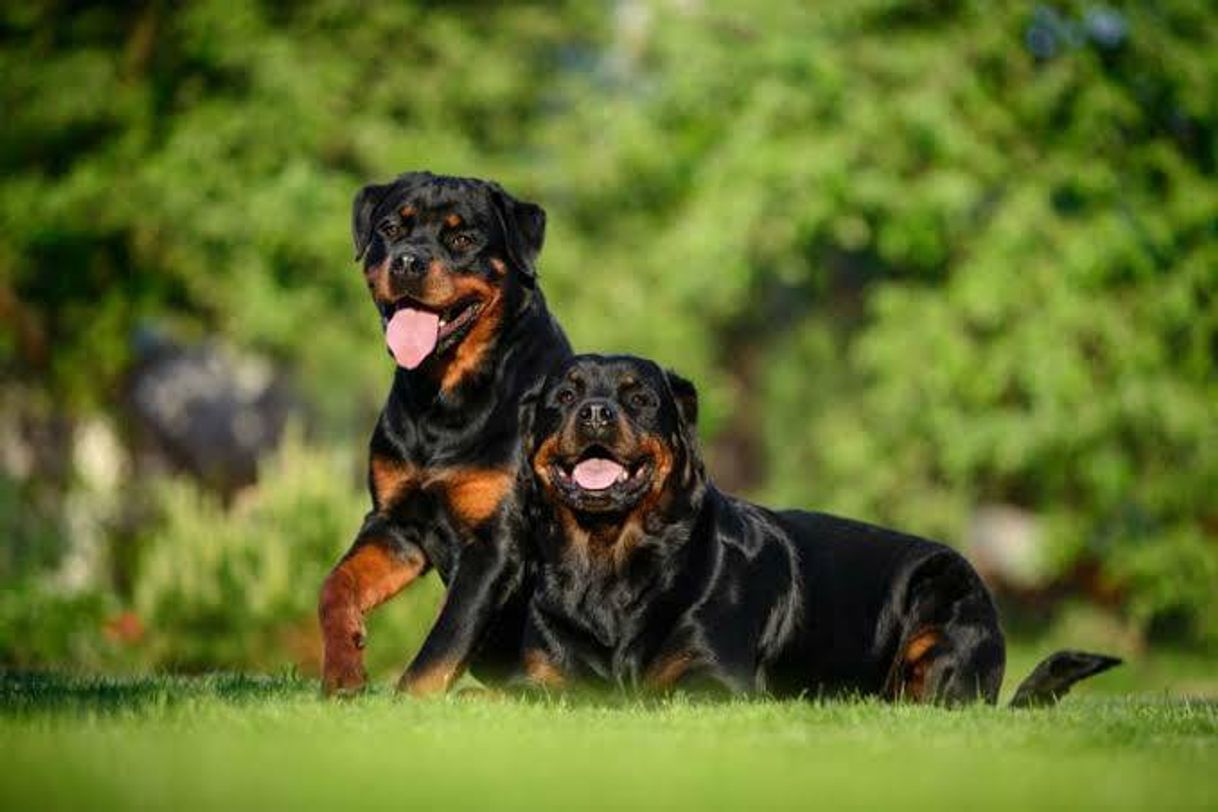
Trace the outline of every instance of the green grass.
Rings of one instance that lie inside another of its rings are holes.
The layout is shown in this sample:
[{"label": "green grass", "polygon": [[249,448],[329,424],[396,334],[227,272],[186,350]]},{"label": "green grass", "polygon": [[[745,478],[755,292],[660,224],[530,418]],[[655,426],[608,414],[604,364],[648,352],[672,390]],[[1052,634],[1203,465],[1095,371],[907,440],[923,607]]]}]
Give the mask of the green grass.
[{"label": "green grass", "polygon": [[958,711],[860,702],[743,702],[709,706],[676,699],[647,705],[522,701],[460,696],[428,701],[397,700],[382,689],[356,700],[334,703],[318,699],[314,681],[243,677],[106,679],[0,674],[0,809],[156,808],[189,809],[368,807],[501,809],[646,808],[730,809],[811,808],[1116,808],[1218,808],[1218,703],[1148,694],[1120,697],[1091,693],[1070,697],[1056,709],[1019,712],[987,706]]}]

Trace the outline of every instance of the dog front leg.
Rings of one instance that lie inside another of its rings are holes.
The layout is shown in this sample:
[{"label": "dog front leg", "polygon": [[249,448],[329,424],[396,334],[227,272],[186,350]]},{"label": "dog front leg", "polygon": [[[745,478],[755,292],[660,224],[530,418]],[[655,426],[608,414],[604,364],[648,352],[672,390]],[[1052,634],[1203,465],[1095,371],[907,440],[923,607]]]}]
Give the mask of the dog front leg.
[{"label": "dog front leg", "polygon": [[323,690],[326,695],[351,693],[360,690],[367,681],[362,659],[365,640],[364,618],[366,614],[393,597],[428,569],[428,560],[422,549],[382,516],[373,514],[368,517],[354,544],[326,578],[319,597],[318,612],[323,638]]},{"label": "dog front leg", "polygon": [[508,561],[508,556],[487,539],[475,538],[459,554],[440,612],[420,651],[399,680],[398,690],[417,696],[446,692],[465,671],[471,655],[487,628],[492,617],[503,605],[518,580],[519,564]]}]

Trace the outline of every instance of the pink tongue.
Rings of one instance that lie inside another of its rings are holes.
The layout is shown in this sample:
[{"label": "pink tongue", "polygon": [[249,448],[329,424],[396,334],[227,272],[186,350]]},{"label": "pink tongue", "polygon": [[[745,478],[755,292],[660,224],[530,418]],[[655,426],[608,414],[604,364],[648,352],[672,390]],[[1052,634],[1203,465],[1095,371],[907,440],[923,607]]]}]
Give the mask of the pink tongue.
[{"label": "pink tongue", "polygon": [[589,490],[603,490],[613,485],[625,470],[621,465],[609,459],[597,458],[592,458],[583,461],[576,465],[572,473],[573,478],[580,487]]},{"label": "pink tongue", "polygon": [[385,337],[388,346],[398,364],[408,369],[415,369],[434,349],[438,340],[439,324],[439,315],[431,312],[407,308],[402,308],[397,311],[387,325]]}]

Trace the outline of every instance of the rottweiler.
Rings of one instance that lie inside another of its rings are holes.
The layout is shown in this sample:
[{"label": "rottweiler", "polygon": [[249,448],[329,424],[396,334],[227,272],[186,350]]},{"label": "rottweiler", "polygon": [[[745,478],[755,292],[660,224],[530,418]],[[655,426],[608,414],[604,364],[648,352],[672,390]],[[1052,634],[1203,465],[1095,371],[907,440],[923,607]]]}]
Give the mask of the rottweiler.
[{"label": "rottweiler", "polygon": [[326,693],[355,691],[364,685],[365,615],[434,566],[446,586],[445,600],[422,647],[398,682],[398,689],[420,694],[446,691],[467,667],[480,677],[494,679],[517,662],[527,599],[521,596],[525,574],[519,538],[522,516],[514,491],[521,454],[518,420],[521,395],[572,353],[566,337],[549,312],[538,284],[535,263],[544,241],[545,213],[539,205],[515,199],[494,182],[412,171],[386,184],[367,185],[355,196],[352,220],[354,247],[396,365],[392,387],[371,438],[367,481],[372,505],[353,544],[325,580],[319,599],[319,618],[324,640],[323,687]]},{"label": "rottweiler", "polygon": [[[856,521],[815,512],[768,509],[718,491],[707,475],[696,443],[697,393],[692,383],[650,361],[627,356],[580,355],[569,360],[522,401],[522,433],[528,464],[522,488],[540,564],[524,633],[523,684],[553,689],[588,683],[612,689],[800,696],[851,695],[950,704],[997,699],[1005,665],[1005,644],[994,602],[977,574],[961,555],[941,544]],[[1048,657],[1019,688],[1014,705],[1053,703],[1075,682],[1119,663],[1114,657],[1067,651]]]}]

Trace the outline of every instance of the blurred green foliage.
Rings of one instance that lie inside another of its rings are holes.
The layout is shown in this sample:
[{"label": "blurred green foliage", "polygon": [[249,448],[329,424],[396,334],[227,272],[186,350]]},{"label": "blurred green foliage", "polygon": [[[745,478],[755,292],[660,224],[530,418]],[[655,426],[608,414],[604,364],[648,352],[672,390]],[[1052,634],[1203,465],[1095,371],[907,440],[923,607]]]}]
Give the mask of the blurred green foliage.
[{"label": "blurred green foliage", "polygon": [[[548,209],[551,227],[540,267],[549,300],[579,349],[647,353],[698,380],[706,406],[703,434],[719,479],[775,502],[830,510],[957,542],[978,504],[1015,504],[1042,519],[1058,573],[1089,560],[1137,629],[1169,626],[1192,641],[1218,641],[1218,59],[1218,12],[1199,2],[997,4],[959,0],[863,0],[843,4],[664,2],[525,4],[357,4],[323,0],[291,4],[200,2],[119,7],[30,3],[4,8],[0,30],[5,122],[0,141],[0,366],[45,413],[70,417],[114,411],[114,392],[130,362],[132,329],[151,318],[186,336],[217,333],[290,369],[323,445],[359,451],[388,383],[389,365],[348,247],[348,203],[359,184],[416,168],[493,178]],[[348,474],[323,476],[326,454],[264,480],[251,504],[225,509],[179,484],[160,489],[159,526],[124,602],[167,630],[152,657],[158,663],[261,662],[283,650],[281,617],[306,618],[323,568],[341,553],[365,506]],[[45,526],[8,515],[2,526]],[[23,509],[0,489],[6,512]]]},{"label": "blurred green foliage", "polygon": [[[200,671],[215,667],[275,669],[286,659],[309,669],[319,660],[320,644],[315,612],[318,587],[336,559],[335,551],[353,534],[353,522],[367,510],[366,497],[353,481],[349,456],[311,450],[292,437],[263,470],[259,484],[228,510],[184,481],[169,481],[156,489],[161,522],[146,541],[132,604],[137,616],[152,621],[141,644],[145,661],[175,670]],[[395,606],[396,624],[385,624],[383,615],[370,631],[377,642],[369,668],[404,666],[409,653],[417,649],[433,615],[440,585],[433,577],[414,587]]]}]

